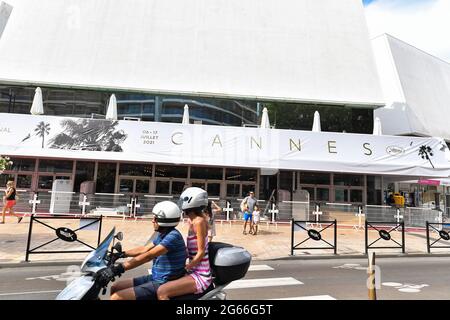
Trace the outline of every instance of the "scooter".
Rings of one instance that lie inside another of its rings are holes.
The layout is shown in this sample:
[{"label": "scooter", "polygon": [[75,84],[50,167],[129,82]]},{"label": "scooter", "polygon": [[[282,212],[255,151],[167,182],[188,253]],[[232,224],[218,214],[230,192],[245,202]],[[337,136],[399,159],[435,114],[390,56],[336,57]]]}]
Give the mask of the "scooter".
[{"label": "scooter", "polygon": [[[70,282],[66,288],[57,295],[56,300],[99,300],[99,293],[106,294],[107,286],[103,286],[99,284],[95,276],[98,271],[114,264],[121,257],[122,247],[120,242],[114,243],[116,239],[122,242],[123,238],[122,231],[116,234],[114,227],[109,234],[98,247],[87,256],[81,265],[81,276]],[[210,287],[201,294],[194,294],[181,296],[173,298],[175,300],[226,300],[225,287],[233,281],[243,278],[247,272],[251,262],[251,254],[243,248],[224,243],[216,242],[211,242],[208,247],[209,257],[213,278],[213,282]]]}]

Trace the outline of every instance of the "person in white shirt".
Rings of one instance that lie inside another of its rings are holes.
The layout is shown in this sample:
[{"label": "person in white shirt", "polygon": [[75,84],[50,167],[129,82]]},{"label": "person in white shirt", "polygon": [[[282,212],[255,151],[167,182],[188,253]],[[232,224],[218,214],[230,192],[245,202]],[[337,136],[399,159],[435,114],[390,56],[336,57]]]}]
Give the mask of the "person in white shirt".
[{"label": "person in white shirt", "polygon": [[257,235],[258,229],[258,225],[260,221],[260,210],[258,206],[256,205],[255,204],[254,209],[252,216],[253,222],[252,227],[253,235]]}]

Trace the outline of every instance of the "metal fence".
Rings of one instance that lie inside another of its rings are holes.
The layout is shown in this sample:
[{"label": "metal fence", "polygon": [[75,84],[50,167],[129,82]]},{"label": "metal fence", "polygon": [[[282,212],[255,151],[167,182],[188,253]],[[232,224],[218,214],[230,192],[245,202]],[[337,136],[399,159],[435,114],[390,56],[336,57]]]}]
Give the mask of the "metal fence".
[{"label": "metal fence", "polygon": [[[398,222],[404,221],[406,227],[426,228],[426,221],[439,223],[443,222],[445,213],[441,211],[428,208],[398,208],[387,206],[368,205],[364,206],[348,204],[330,203],[310,203],[308,191],[300,190],[295,193],[294,201],[283,201],[276,203],[272,201],[258,200],[257,204],[260,208],[262,221],[275,222],[289,222],[293,219],[301,221],[315,221],[319,220],[326,221],[337,220],[339,225],[363,227],[366,220],[371,221]],[[18,192],[19,199],[15,208],[16,212],[28,215],[33,214],[70,215],[101,215],[110,217],[142,219],[141,218],[152,218],[152,209],[157,202],[168,200],[177,203],[177,198],[173,196],[145,195],[134,197],[124,194],[118,194],[98,193],[87,195],[71,192],[49,192],[36,193],[30,192]],[[222,208],[221,212],[217,212],[215,219],[225,221],[235,221],[242,220],[243,216],[241,209],[242,198],[222,199],[210,197],[216,204]]]}]

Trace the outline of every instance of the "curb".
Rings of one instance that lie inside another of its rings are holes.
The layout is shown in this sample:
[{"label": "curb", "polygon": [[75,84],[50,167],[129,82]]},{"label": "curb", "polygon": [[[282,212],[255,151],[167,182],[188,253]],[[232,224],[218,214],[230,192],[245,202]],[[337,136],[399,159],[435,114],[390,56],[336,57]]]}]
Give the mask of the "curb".
[{"label": "curb", "polygon": [[[366,259],[369,257],[363,253],[358,255],[314,255],[296,256],[292,256],[273,258],[265,259],[253,258],[252,261],[280,261],[311,260],[334,260],[357,259]],[[17,262],[7,263],[0,263],[0,269],[8,268],[27,267],[42,267],[57,266],[80,265],[84,260],[79,260],[77,261],[50,261],[28,262],[23,261],[18,263]],[[386,254],[385,255],[379,254],[375,257],[378,259],[393,258],[450,258],[450,254]]]},{"label": "curb", "polygon": [[[273,261],[308,260],[333,260],[356,259],[367,259],[369,255],[363,254],[358,255],[334,255],[312,256],[314,255],[308,256],[292,256],[277,258],[265,259],[259,261]],[[440,253],[432,254],[427,254],[423,253],[419,254],[381,254],[377,253],[376,257],[377,259],[390,258],[450,258],[450,254],[438,254]],[[257,261],[259,260],[255,259],[253,260]]]},{"label": "curb", "polygon": [[28,262],[22,261],[18,263],[19,262],[4,263],[0,263],[0,269],[8,268],[27,267],[39,267],[58,266],[79,265],[84,261],[82,260],[75,261],[71,261],[67,260],[69,261],[46,261],[32,262]]}]

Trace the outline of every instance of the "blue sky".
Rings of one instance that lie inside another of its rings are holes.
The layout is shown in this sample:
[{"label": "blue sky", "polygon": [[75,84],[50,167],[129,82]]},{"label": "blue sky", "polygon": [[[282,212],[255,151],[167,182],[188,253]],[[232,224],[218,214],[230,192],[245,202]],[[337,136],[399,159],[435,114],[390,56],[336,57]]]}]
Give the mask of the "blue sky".
[{"label": "blue sky", "polygon": [[450,62],[450,43],[448,35],[448,30],[450,30],[450,0],[362,0],[365,7],[366,18],[369,28],[371,39],[383,33],[387,33],[433,55]]}]

